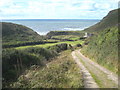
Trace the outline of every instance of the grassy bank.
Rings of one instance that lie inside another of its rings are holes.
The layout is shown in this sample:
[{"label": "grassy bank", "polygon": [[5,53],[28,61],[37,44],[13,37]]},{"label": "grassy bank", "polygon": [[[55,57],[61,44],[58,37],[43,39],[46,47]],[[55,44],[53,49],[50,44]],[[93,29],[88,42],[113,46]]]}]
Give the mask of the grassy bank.
[{"label": "grassy bank", "polygon": [[118,73],[118,29],[117,27],[114,27],[106,29],[101,32],[100,32],[96,35],[90,38],[90,40],[88,40],[89,44],[85,46],[82,50],[82,53],[98,63],[112,71],[116,73]]},{"label": "grassy bank", "polygon": [[21,76],[22,77],[19,77],[18,81],[14,83],[12,87],[17,88],[52,88],[50,87],[55,88],[79,88],[83,87],[82,81],[82,77],[80,71],[80,70],[77,66],[72,59],[71,52],[72,51],[69,50],[62,52],[61,55],[53,60],[51,61],[53,62],[48,63],[47,66],[41,69],[42,68],[39,68],[35,70],[30,69],[25,72],[27,72],[26,74]]}]

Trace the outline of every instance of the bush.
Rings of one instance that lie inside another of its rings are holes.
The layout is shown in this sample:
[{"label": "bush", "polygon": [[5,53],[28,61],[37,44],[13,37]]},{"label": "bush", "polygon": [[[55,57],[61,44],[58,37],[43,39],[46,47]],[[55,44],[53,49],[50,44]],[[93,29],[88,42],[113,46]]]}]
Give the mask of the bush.
[{"label": "bush", "polygon": [[57,53],[51,50],[43,48],[36,47],[32,48],[34,47],[32,47],[25,49],[26,52],[31,53],[32,53],[43,56],[43,58],[44,56],[46,60],[50,60],[49,59],[54,57],[58,54]]},{"label": "bush", "polygon": [[57,54],[57,53],[51,50],[46,49],[42,48],[32,47],[33,48],[28,48],[24,50],[8,49],[3,49],[2,56],[3,63],[2,61],[3,66],[2,64],[4,82],[7,81],[13,81],[17,79],[15,78],[18,78],[21,73],[24,72],[25,69],[31,67],[33,65],[38,65],[42,66],[45,64],[43,64],[45,61],[50,59],[56,56]]},{"label": "bush", "polygon": [[60,52],[64,50],[67,50],[68,49],[68,45],[65,43],[61,43],[63,44],[59,44],[49,47],[50,50],[54,50],[54,51],[59,53]]},{"label": "bush", "polygon": [[13,80],[17,78],[21,72],[25,70],[24,69],[33,65],[43,65],[42,61],[43,57],[42,57],[32,54],[22,51],[20,51],[13,49],[6,49],[8,50],[3,50],[2,58],[3,62],[2,63],[3,77],[5,81]]},{"label": "bush", "polygon": [[76,47],[82,47],[82,45],[81,44],[77,44]]},{"label": "bush", "polygon": [[66,50],[67,48],[67,44],[58,44],[60,45],[56,45],[49,48],[51,49],[47,49],[36,47],[31,47],[23,50],[9,49],[3,49],[2,56],[2,60],[3,60],[2,64],[3,76],[3,87],[5,87],[8,83],[8,87],[10,82],[11,84],[11,82],[16,80],[26,69],[32,67],[30,66],[36,65],[43,66],[45,63],[47,59],[47,61],[54,57],[58,55],[57,51],[58,52],[59,52],[63,50]]}]

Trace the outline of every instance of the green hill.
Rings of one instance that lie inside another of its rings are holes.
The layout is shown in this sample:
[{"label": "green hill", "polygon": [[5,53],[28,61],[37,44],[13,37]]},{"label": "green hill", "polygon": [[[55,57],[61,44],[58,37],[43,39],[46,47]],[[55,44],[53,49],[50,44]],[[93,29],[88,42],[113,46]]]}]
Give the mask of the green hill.
[{"label": "green hill", "polygon": [[94,60],[100,64],[117,73],[118,69],[118,28],[116,27],[114,27],[110,29],[106,29],[99,33],[99,35],[96,35],[90,38],[89,43],[89,44],[82,49],[83,54],[84,54],[93,60]]},{"label": "green hill", "polygon": [[106,16],[98,23],[90,27],[85,29],[84,31],[89,32],[97,32],[101,30],[104,30],[106,28],[112,27],[116,25],[117,23],[118,25],[118,17],[120,17],[120,13],[118,13],[118,10],[120,10],[120,9],[116,9],[117,10],[113,10],[109,12],[107,16]]},{"label": "green hill", "polygon": [[14,42],[19,41],[30,41],[37,40],[41,40],[43,37],[38,34],[36,34],[38,33],[29,28],[25,26],[12,23],[10,23],[2,22],[2,39],[3,43],[6,42],[12,42],[16,41]]},{"label": "green hill", "polygon": [[86,56],[99,63],[100,64],[113,71],[116,73],[118,73],[118,25],[119,25],[117,21],[116,23],[117,17],[117,10],[115,10],[111,11],[102,21],[97,24],[85,30],[92,32],[91,33],[97,32],[94,36],[90,37],[86,42],[88,42],[88,45],[85,45],[82,49],[82,53]]},{"label": "green hill", "polygon": [[51,31],[46,35],[49,39],[50,38],[53,36],[65,35],[69,35],[82,36],[85,34],[80,31]]}]

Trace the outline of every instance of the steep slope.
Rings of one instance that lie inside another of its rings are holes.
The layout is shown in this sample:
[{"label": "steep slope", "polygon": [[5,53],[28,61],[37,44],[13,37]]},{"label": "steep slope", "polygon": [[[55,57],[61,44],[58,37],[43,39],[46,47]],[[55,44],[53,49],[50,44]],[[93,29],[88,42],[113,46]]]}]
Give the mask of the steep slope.
[{"label": "steep slope", "polygon": [[114,26],[116,27],[112,27],[109,29],[105,29],[98,33],[98,35],[94,35],[93,37],[89,38],[88,43],[89,41],[88,45],[84,46],[82,50],[82,53],[86,56],[87,56],[93,60],[94,60],[100,64],[104,66],[110,70],[115,71],[113,72],[118,73],[118,27]]},{"label": "steep slope", "polygon": [[107,16],[106,16],[98,23],[90,27],[85,29],[84,31],[89,32],[93,32],[91,33],[96,32],[97,32],[105,29],[111,27],[116,26],[114,25],[118,24],[118,17],[120,17],[120,13],[118,13],[120,9],[115,9],[117,10],[113,10],[109,12]]},{"label": "steep slope", "polygon": [[110,11],[107,16],[103,18],[100,22],[95,25],[90,27],[85,30],[86,32],[90,32],[93,33],[97,32],[96,34],[87,40],[88,45],[84,46],[82,50],[82,53],[87,56],[93,60],[94,60],[100,64],[104,66],[110,70],[115,71],[113,72],[118,73],[118,28],[119,24],[118,20],[119,22],[120,13],[117,12],[120,10],[120,9],[115,9],[117,10]]},{"label": "steep slope", "polygon": [[2,38],[3,42],[7,42],[20,41],[27,41],[38,40],[42,39],[42,37],[34,31],[31,29],[25,26],[12,23],[10,23],[2,22]]}]

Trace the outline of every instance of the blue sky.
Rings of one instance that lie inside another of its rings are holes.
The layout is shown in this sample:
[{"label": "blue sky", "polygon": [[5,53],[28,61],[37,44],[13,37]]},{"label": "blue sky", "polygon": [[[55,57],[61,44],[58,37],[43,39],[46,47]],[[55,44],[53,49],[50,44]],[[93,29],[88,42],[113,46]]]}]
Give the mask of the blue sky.
[{"label": "blue sky", "polygon": [[0,3],[0,18],[3,19],[101,19],[105,16],[106,16],[109,11],[114,9],[118,8],[118,1],[120,0],[1,0]]}]

